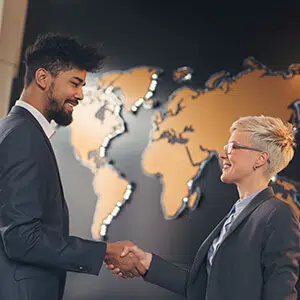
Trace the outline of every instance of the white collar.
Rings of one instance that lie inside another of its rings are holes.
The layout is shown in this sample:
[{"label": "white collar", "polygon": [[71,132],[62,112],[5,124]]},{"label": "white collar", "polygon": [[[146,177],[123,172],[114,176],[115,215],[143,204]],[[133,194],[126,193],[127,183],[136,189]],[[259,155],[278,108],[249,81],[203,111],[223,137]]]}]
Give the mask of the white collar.
[{"label": "white collar", "polygon": [[17,100],[15,104],[17,106],[23,107],[24,108],[30,112],[35,118],[41,126],[43,129],[45,133],[49,140],[53,135],[54,135],[55,131],[51,124],[48,121],[42,114],[41,112],[40,112],[34,107],[28,103],[24,101],[20,100]]}]

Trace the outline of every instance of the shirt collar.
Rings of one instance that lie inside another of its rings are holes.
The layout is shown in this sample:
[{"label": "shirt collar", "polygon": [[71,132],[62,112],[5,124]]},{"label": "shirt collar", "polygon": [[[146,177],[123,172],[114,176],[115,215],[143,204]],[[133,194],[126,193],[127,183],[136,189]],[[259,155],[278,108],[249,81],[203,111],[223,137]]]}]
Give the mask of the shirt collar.
[{"label": "shirt collar", "polygon": [[234,207],[235,205],[235,210],[238,215],[249,203],[250,203],[252,199],[262,191],[266,188],[264,188],[250,195],[243,199],[239,199],[235,204]]},{"label": "shirt collar", "polygon": [[28,103],[24,101],[20,100],[17,100],[15,104],[17,106],[23,107],[24,108],[30,112],[35,118],[41,126],[43,129],[45,133],[49,140],[54,134],[56,132],[52,126],[42,114],[34,107]]}]

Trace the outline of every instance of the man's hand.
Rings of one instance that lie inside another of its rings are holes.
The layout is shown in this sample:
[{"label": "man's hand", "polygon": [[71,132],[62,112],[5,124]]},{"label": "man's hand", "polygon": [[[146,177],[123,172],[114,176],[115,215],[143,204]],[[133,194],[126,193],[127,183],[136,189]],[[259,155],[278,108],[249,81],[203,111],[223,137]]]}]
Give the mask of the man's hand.
[{"label": "man's hand", "polygon": [[126,249],[130,249],[132,247],[136,247],[135,244],[130,241],[120,241],[122,242],[107,243],[107,248],[105,258],[105,263],[108,265],[112,265],[119,270],[117,276],[126,278],[129,277],[131,278],[136,277],[143,275],[147,271],[145,267],[141,262],[139,258],[132,253],[128,253],[122,257],[121,256],[122,252]]},{"label": "man's hand", "polygon": [[[133,245],[126,244],[121,254],[121,257],[132,257],[133,255],[137,258],[138,258],[140,262],[144,267],[147,271],[149,269],[152,259],[152,254],[144,251],[133,244]],[[128,276],[122,272],[122,270],[112,263],[107,265],[107,269],[113,271],[111,272],[119,277],[127,278]],[[142,276],[146,271],[144,273],[140,273]]]}]

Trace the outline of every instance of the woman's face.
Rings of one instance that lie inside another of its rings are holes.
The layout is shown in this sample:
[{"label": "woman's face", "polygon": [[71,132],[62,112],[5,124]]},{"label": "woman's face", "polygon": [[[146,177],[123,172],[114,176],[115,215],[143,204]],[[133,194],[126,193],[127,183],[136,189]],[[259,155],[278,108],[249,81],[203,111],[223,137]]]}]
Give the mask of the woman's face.
[{"label": "woman's face", "polygon": [[[220,158],[222,162],[222,170],[221,181],[225,183],[232,183],[237,184],[241,183],[244,179],[249,179],[253,176],[255,172],[253,168],[255,164],[260,156],[262,152],[258,151],[255,151],[253,147],[249,141],[249,132],[240,132],[235,129],[231,135],[227,145],[226,145],[224,150],[220,152]],[[244,146],[249,147],[253,149],[242,148]]]}]

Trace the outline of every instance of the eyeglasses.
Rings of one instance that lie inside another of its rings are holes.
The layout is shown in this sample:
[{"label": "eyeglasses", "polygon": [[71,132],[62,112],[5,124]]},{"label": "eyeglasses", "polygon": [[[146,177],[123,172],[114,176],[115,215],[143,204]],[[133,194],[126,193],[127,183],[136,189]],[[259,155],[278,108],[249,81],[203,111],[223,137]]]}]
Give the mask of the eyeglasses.
[{"label": "eyeglasses", "polygon": [[[246,149],[259,152],[265,152],[261,150],[256,148],[251,147],[236,143],[237,142],[229,142],[228,144],[224,146],[224,149],[227,155],[232,153],[233,149]],[[270,163],[270,161],[268,158],[268,163]]]}]

